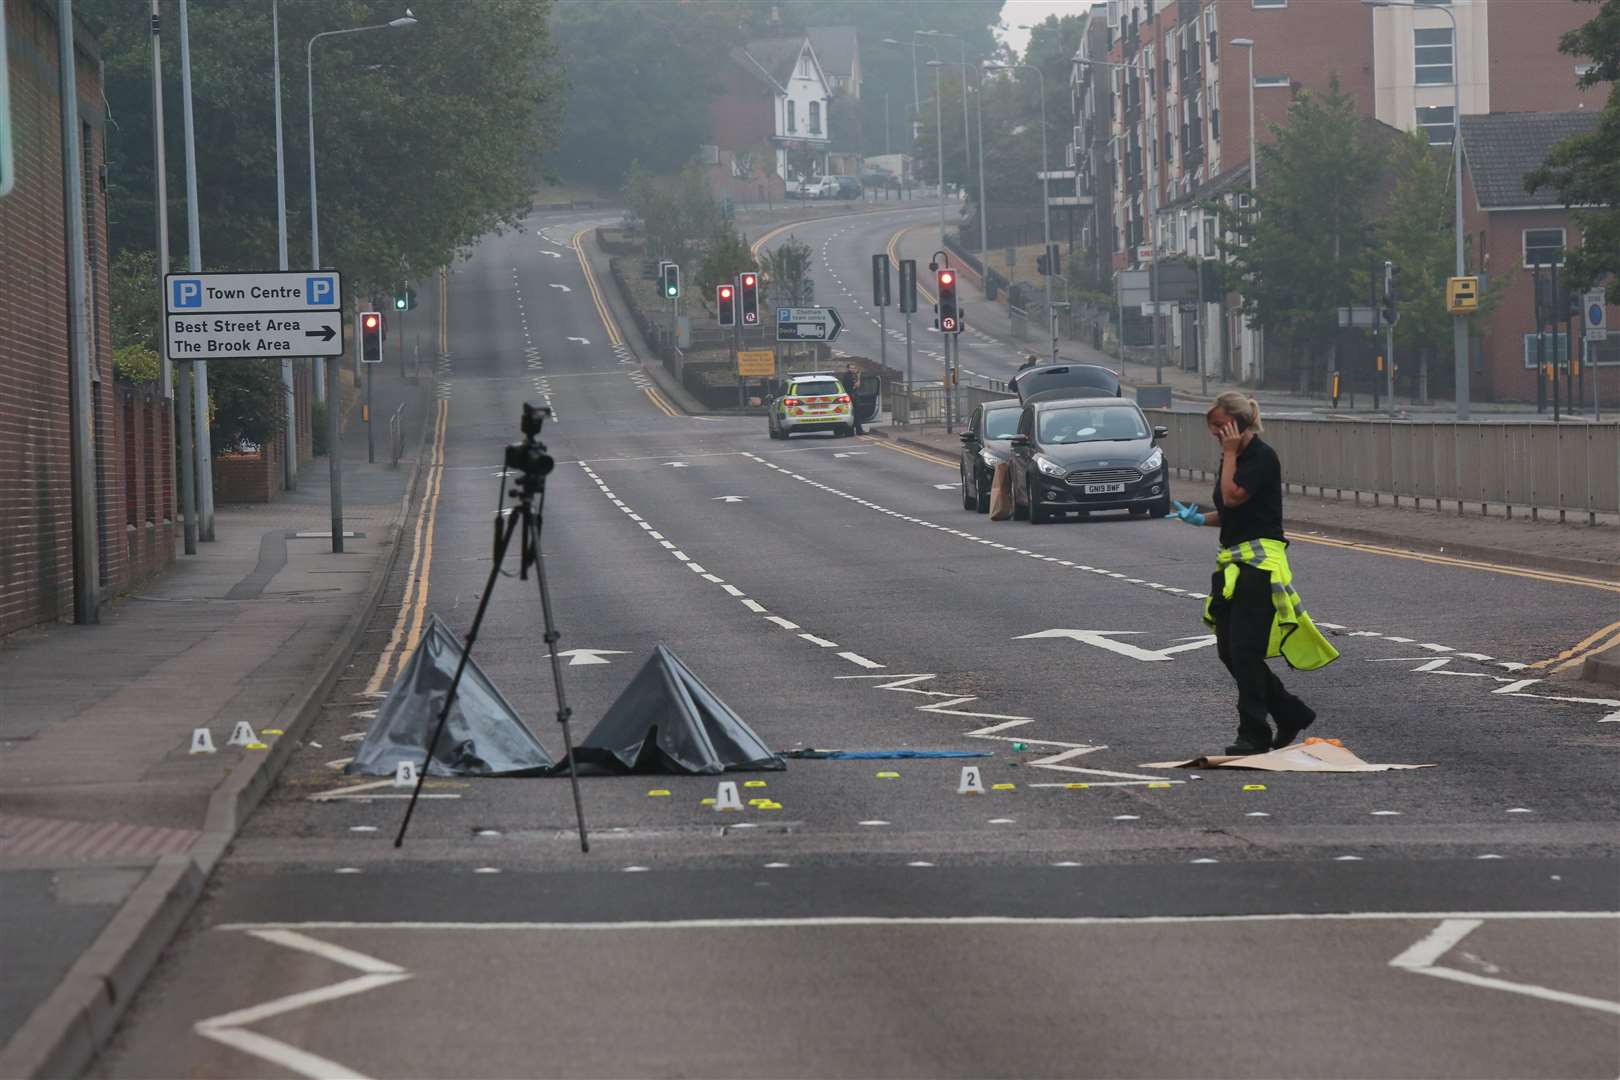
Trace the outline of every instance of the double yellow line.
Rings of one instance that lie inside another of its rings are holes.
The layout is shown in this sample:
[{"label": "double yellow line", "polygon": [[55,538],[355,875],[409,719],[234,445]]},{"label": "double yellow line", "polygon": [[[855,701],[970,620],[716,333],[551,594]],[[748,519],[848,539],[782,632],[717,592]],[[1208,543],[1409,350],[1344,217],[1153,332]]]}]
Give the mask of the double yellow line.
[{"label": "double yellow line", "polygon": [[673,417],[679,417],[683,415],[653,386],[644,387],[644,392],[655,407],[666,416]]},{"label": "double yellow line", "polygon": [[[1620,583],[1594,578],[1529,569],[1442,555],[1436,555],[1350,540],[1343,540],[1294,532],[1290,538],[1303,542],[1445,566],[1479,570],[1545,582],[1572,585],[1620,594]],[[1609,629],[1620,629],[1619,623]]]},{"label": "double yellow line", "polygon": [[958,467],[958,463],[953,462],[941,455],[937,455],[892,442],[888,440],[871,436],[863,436],[863,441],[882,447],[891,451],[909,456],[937,466],[952,468]]},{"label": "double yellow line", "polygon": [[570,242],[570,246],[577,256],[587,285],[595,306],[609,339],[610,344],[616,346],[622,344],[622,338],[616,323],[603,298],[581,242],[583,237],[590,227],[588,226],[575,233]]},{"label": "double yellow line", "polygon": [[[904,236],[915,229],[925,227],[921,225],[910,225],[897,230],[891,237],[887,245],[887,252],[892,263],[897,267],[901,260],[898,245]],[[930,305],[937,304],[937,296],[928,290],[923,283],[923,279],[920,275],[917,282],[917,289]]]},{"label": "double yellow line", "polygon": [[413,537],[412,556],[402,602],[389,639],[365,688],[367,694],[378,693],[398,658],[411,655],[419,642],[425,621],[436,521],[444,470],[448,401],[439,400],[435,422],[434,445],[428,473],[426,490],[418,511]]},{"label": "double yellow line", "polygon": [[1528,665],[1529,669],[1542,670],[1551,668],[1553,672],[1562,672],[1583,663],[1588,658],[1620,647],[1620,621],[1616,621],[1590,635],[1555,656]]}]

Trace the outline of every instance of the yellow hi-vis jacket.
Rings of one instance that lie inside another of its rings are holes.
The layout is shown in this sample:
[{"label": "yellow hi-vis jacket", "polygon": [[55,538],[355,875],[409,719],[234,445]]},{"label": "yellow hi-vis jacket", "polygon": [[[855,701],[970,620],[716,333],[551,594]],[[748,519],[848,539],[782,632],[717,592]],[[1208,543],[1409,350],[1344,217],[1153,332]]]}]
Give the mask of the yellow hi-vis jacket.
[{"label": "yellow hi-vis jacket", "polygon": [[[1268,658],[1282,656],[1292,669],[1313,670],[1326,666],[1340,655],[1312,622],[1291,583],[1292,575],[1286,555],[1286,544],[1272,539],[1258,539],[1219,550],[1216,565],[1223,570],[1222,597],[1229,600],[1234,596],[1240,564],[1265,572],[1270,576],[1270,590],[1275,611],[1267,649]],[[1207,626],[1215,627],[1211,597],[1206,602],[1203,619]]]}]

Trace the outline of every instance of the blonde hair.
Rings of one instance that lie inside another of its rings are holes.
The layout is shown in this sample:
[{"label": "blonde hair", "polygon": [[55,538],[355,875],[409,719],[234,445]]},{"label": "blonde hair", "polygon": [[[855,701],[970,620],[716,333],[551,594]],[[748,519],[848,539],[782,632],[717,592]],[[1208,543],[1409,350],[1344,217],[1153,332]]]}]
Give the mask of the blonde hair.
[{"label": "blonde hair", "polygon": [[1259,405],[1254,399],[1240,392],[1231,391],[1220,394],[1206,412],[1206,419],[1217,412],[1222,412],[1236,420],[1240,419],[1244,421],[1248,430],[1258,433],[1263,430],[1261,422]]}]

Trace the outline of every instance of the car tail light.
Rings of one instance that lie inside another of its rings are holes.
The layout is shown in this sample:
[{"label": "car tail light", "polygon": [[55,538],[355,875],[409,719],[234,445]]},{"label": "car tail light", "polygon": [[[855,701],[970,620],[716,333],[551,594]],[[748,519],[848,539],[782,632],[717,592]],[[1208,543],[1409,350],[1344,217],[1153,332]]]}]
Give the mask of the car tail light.
[{"label": "car tail light", "polygon": [[784,399],[783,405],[790,407],[800,406],[804,403],[798,397],[789,397]]},{"label": "car tail light", "polygon": [[837,396],[836,401],[841,404],[848,404],[852,401],[848,394],[841,394]]}]

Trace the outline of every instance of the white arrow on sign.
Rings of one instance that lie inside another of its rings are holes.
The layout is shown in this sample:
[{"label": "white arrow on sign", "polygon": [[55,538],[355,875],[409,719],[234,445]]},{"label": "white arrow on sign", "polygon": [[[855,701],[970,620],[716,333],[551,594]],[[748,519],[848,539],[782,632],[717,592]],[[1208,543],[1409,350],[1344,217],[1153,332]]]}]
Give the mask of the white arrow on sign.
[{"label": "white arrow on sign", "polygon": [[572,649],[557,653],[557,656],[569,658],[569,666],[605,665],[612,662],[602,657],[613,655],[625,655],[624,651],[620,650],[588,649]]},{"label": "white arrow on sign", "polygon": [[571,292],[571,289],[567,285],[558,283],[550,283],[549,287],[560,290],[565,293]]},{"label": "white arrow on sign", "polygon": [[748,497],[729,495],[714,498],[710,501],[721,501],[727,503],[735,503],[743,501]]},{"label": "white arrow on sign", "polygon": [[589,345],[590,343],[589,339],[582,337],[570,336],[566,339],[572,342],[582,343],[580,344]]},{"label": "white arrow on sign", "polygon": [[1130,631],[1058,629],[1052,629],[1020,636],[1014,640],[1057,638],[1067,638],[1143,662],[1169,661],[1173,654],[1209,646],[1215,643],[1214,635],[1200,635],[1193,639],[1183,639],[1186,643],[1159,650],[1145,649],[1126,642],[1113,640],[1113,636],[1135,635],[1141,632]]}]

